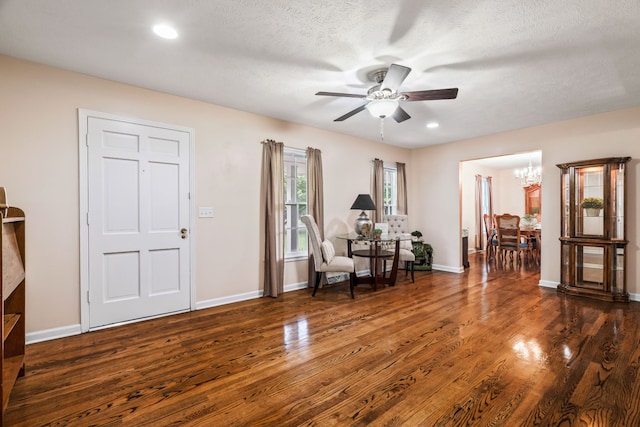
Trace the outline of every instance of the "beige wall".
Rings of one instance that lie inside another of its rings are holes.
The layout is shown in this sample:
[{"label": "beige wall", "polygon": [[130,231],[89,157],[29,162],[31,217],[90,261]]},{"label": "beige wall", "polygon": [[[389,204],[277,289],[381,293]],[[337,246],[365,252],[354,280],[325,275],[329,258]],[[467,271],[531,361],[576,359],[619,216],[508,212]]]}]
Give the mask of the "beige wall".
[{"label": "beige wall", "polygon": [[[406,162],[410,171],[410,151],[193,100],[165,94],[3,56],[0,56],[0,115],[3,129],[0,156],[0,184],[7,188],[10,203],[25,210],[27,217],[27,333],[71,326],[80,324],[79,245],[79,211],[78,108],[195,128],[195,205],[214,207],[214,219],[195,219],[196,299],[200,304],[261,290],[260,265],[259,220],[261,140],[268,138],[284,142],[286,146],[304,149],[309,146],[321,149],[323,153],[326,231],[328,239],[351,228],[358,212],[348,210],[358,193],[369,192],[371,160],[377,157],[390,162]],[[286,284],[294,284],[306,281],[306,261],[286,264]]]},{"label": "beige wall", "polygon": [[544,187],[542,194],[542,212],[544,228],[542,250],[541,283],[547,285],[558,283],[560,276],[560,247],[558,239],[560,230],[560,174],[557,163],[608,157],[627,156],[633,157],[628,166],[627,238],[629,242],[627,254],[627,281],[628,289],[634,299],[640,299],[640,285],[638,265],[640,258],[637,221],[640,205],[638,197],[639,182],[640,136],[640,107],[560,122],[416,150],[412,151],[412,165],[410,177],[414,190],[411,195],[410,215],[415,226],[421,229],[434,248],[434,265],[458,271],[461,265],[460,244],[461,221],[460,204],[454,195],[459,194],[459,161],[532,151],[541,150]]},{"label": "beige wall", "polygon": [[[357,193],[370,191],[370,160],[377,157],[389,162],[407,162],[411,229],[420,229],[435,249],[434,263],[444,269],[460,270],[460,161],[542,149],[544,185],[543,198],[544,233],[541,280],[548,285],[559,281],[559,173],[555,163],[608,156],[633,156],[629,169],[628,239],[629,243],[628,281],[629,291],[640,297],[637,268],[639,256],[636,219],[638,215],[638,160],[640,156],[640,108],[636,108],[411,151],[269,118],[10,58],[0,55],[0,115],[3,128],[0,159],[0,185],[8,188],[9,202],[27,212],[27,332],[36,332],[80,324],[79,245],[78,108],[195,128],[195,206],[213,206],[215,219],[195,219],[196,301],[204,303],[260,290],[259,204],[261,140],[271,138],[296,148],[316,147],[323,151],[325,186],[325,225],[327,236],[344,252],[344,243],[335,240],[335,235],[351,229],[358,212],[348,210]],[[295,284],[306,280],[306,261],[287,265],[285,284]]]}]

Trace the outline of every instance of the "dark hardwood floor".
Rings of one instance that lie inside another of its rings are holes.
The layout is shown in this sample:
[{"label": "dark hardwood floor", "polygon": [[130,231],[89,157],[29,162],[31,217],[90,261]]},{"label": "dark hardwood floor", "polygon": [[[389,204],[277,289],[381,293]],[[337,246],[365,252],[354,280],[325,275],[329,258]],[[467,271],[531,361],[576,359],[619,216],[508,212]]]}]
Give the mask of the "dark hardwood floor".
[{"label": "dark hardwood floor", "polygon": [[398,285],[373,291],[359,286],[352,301],[346,284],[323,289],[312,299],[310,290],[293,291],[275,299],[263,298],[27,346],[27,375],[17,381],[5,414],[5,426],[69,425],[74,426],[104,425],[289,426],[640,426],[640,303],[606,303],[557,294],[554,289],[538,288],[539,272],[535,267],[486,269],[481,255],[474,255],[466,273],[417,272],[415,285],[401,275]]}]

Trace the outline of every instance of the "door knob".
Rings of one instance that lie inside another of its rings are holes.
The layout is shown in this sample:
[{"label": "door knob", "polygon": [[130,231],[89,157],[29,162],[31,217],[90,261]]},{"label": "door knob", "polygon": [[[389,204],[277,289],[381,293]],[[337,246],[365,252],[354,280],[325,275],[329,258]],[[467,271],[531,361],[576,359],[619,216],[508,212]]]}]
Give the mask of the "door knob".
[{"label": "door knob", "polygon": [[181,232],[181,237],[182,239],[186,239],[188,234],[188,230],[187,228],[183,228],[179,231]]}]

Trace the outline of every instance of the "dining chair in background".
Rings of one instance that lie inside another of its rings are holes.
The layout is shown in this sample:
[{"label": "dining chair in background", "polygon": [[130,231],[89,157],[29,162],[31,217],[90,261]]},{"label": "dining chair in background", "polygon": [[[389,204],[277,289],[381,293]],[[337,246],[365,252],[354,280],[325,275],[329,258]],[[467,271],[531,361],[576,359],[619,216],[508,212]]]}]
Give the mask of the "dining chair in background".
[{"label": "dining chair in background", "polygon": [[494,222],[489,214],[483,214],[484,223],[486,240],[486,244],[485,253],[487,262],[493,259],[496,255],[496,249],[498,245],[497,234],[496,228]]},{"label": "dining chair in background", "polygon": [[495,216],[498,243],[497,248],[497,259],[502,262],[506,261],[507,252],[513,262],[513,254],[516,253],[516,262],[520,263],[522,259],[521,255],[527,256],[529,249],[528,239],[521,235],[520,226],[520,217],[516,215],[504,214]]}]

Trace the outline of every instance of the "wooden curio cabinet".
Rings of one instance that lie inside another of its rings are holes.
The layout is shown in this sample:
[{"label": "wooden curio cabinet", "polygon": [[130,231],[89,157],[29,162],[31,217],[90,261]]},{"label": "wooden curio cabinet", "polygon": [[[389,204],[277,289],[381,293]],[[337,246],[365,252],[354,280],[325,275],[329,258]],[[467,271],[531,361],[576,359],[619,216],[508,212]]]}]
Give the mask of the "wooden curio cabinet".
[{"label": "wooden curio cabinet", "polygon": [[625,197],[626,165],[631,157],[619,157],[575,162],[556,165],[561,169],[561,282],[557,290],[570,294],[584,296],[603,300],[629,302],[629,297],[626,287],[626,248],[627,242],[625,232]]}]

